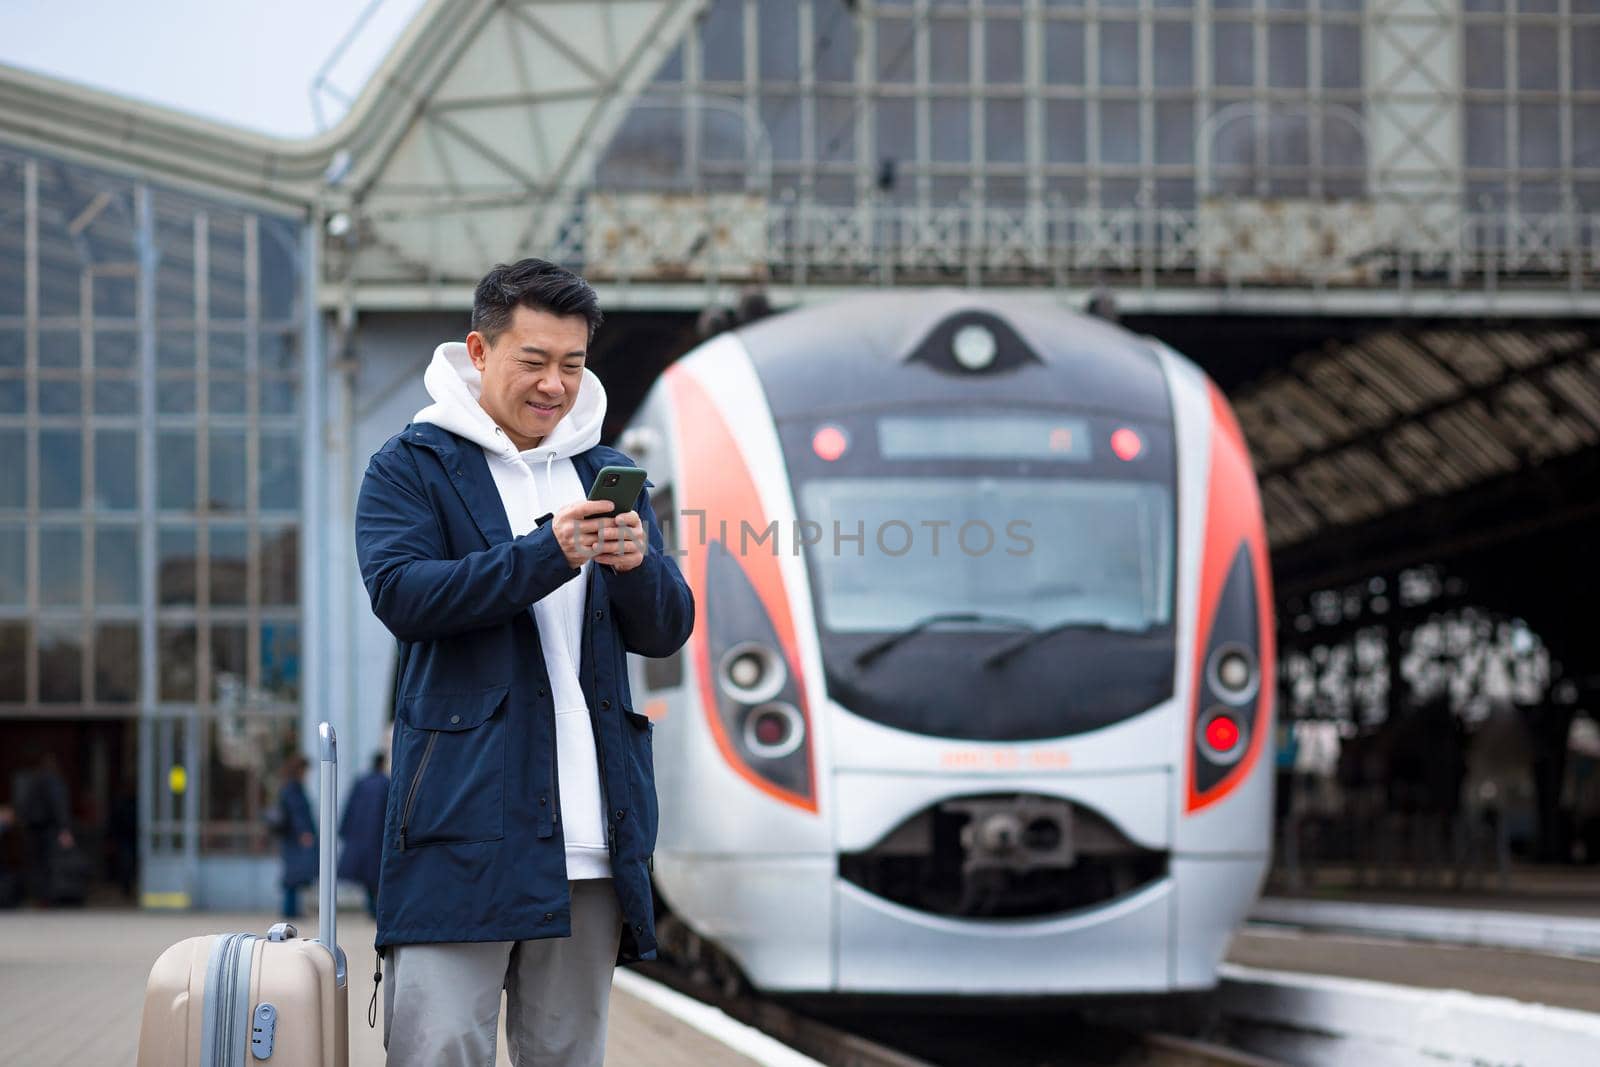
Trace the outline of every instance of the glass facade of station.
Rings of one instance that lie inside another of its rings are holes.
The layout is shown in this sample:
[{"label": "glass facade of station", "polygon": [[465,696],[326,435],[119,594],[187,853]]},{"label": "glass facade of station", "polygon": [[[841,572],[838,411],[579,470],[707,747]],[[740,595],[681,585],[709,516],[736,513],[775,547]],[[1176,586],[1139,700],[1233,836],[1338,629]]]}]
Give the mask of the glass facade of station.
[{"label": "glass facade of station", "polygon": [[[199,855],[261,854],[270,850],[261,815],[282,758],[300,745],[303,354],[307,325],[303,220],[210,200],[42,155],[0,146],[0,716],[13,736],[43,735],[51,723],[91,722],[123,735],[77,791],[101,815],[138,782],[142,853],[152,874],[168,862],[191,866]],[[161,877],[144,887],[160,897]]]}]

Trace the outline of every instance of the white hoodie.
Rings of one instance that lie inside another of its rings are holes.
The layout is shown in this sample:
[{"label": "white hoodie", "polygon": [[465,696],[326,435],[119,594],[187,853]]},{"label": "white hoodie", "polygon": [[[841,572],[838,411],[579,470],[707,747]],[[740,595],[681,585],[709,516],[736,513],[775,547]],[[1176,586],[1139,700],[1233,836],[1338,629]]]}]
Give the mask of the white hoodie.
[{"label": "white hoodie", "polygon": [[[482,388],[481,374],[472,363],[464,342],[440,344],[425,374],[425,384],[435,403],[417,413],[414,422],[435,424],[479,445],[485,454],[514,537],[533,530],[536,518],[586,496],[570,457],[598,444],[606,408],[605,389],[593,372],[585,369],[575,404],[536,448],[520,452],[478,402]],[[590,562],[584,562],[580,575],[560,585],[533,606],[555,708],[560,811],[569,880],[611,877],[595,741],[578,673]]]}]

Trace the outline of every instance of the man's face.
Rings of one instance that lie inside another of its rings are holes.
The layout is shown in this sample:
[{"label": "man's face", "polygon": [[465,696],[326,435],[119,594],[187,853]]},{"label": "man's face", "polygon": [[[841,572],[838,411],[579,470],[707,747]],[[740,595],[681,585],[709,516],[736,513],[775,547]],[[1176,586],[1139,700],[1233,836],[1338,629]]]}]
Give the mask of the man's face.
[{"label": "man's face", "polygon": [[521,451],[537,446],[574,405],[582,382],[588,339],[588,321],[582,316],[561,316],[519,305],[514,308],[509,323],[491,343],[478,331],[469,332],[466,342],[471,360],[482,376],[481,405]]}]

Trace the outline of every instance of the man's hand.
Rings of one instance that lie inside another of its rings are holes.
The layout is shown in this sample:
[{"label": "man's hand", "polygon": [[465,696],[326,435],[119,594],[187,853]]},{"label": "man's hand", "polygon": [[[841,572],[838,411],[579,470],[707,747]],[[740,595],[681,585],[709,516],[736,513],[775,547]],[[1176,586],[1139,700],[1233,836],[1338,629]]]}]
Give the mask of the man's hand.
[{"label": "man's hand", "polygon": [[552,521],[556,538],[570,566],[576,568],[596,557],[601,550],[602,531],[608,527],[614,528],[619,520],[608,515],[614,506],[610,501],[592,501],[584,499],[566,505],[554,514]]},{"label": "man's hand", "polygon": [[649,543],[638,512],[630,510],[616,517],[613,522],[601,531],[603,551],[594,557],[597,563],[609,565],[617,572],[627,572],[639,566],[649,550]]}]

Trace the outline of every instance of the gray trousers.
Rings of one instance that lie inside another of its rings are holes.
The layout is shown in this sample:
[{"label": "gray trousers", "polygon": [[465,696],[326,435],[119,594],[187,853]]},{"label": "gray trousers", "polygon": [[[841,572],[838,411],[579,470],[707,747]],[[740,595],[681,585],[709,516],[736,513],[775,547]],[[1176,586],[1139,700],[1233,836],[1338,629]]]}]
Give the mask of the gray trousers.
[{"label": "gray trousers", "polygon": [[391,946],[385,958],[383,987],[385,1005],[384,1042],[389,1067],[494,1067],[502,988],[506,992],[508,1053],[514,1067],[602,1067],[612,974],[620,939],[620,911],[611,879],[571,881],[571,937],[507,942],[440,943]]}]

